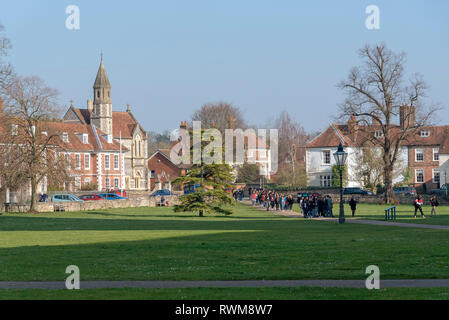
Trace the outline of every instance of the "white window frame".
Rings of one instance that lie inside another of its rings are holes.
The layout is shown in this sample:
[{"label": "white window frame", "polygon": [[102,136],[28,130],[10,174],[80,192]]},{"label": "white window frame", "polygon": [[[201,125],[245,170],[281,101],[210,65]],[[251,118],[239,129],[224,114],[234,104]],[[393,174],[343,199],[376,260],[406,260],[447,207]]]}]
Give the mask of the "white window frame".
[{"label": "white window frame", "polygon": [[[424,169],[415,169],[415,183],[425,183]],[[423,181],[418,181],[418,172],[422,172],[422,175]]]},{"label": "white window frame", "polygon": [[[90,170],[90,165],[91,159],[89,158],[91,158],[89,153],[85,153],[84,156],[84,166],[86,170]],[[85,160],[89,159],[88,160],[88,161]]]},{"label": "white window frame", "polygon": [[114,189],[119,189],[120,185],[120,179],[118,178],[114,178]]},{"label": "white window frame", "polygon": [[80,187],[81,189],[81,177],[77,176],[76,178],[75,176],[75,188],[79,189]]},{"label": "white window frame", "polygon": [[[104,156],[105,170],[110,170],[110,156],[109,154],[105,154]],[[107,158],[107,162],[106,160]]]},{"label": "white window frame", "polygon": [[428,130],[421,130],[420,133],[420,137],[424,137],[425,138],[430,137],[430,131]]},{"label": "white window frame", "polygon": [[111,185],[110,184],[110,178],[105,178],[105,187],[106,189],[110,189]]},{"label": "white window frame", "polygon": [[330,174],[326,175],[320,175],[320,186],[323,187],[330,187],[332,184],[332,175]]},{"label": "white window frame", "polygon": [[[415,149],[415,162],[424,162],[424,149]],[[421,154],[421,152],[417,152],[420,151],[422,151],[422,156],[422,160],[418,160],[418,154]]]},{"label": "white window frame", "polygon": [[[322,165],[329,166],[331,165],[331,151],[329,150],[322,150],[321,154],[322,156]],[[329,155],[329,163],[326,163],[325,161],[326,159],[326,155],[324,155],[328,153]]]},{"label": "white window frame", "polygon": [[75,170],[80,170],[81,168],[81,154],[79,153],[75,153],[74,158],[75,166]]},{"label": "white window frame", "polygon": [[88,134],[84,133],[83,134],[82,136],[83,144],[87,144],[89,143],[88,140]]},{"label": "white window frame", "polygon": [[64,160],[65,160],[67,165],[67,169],[70,170],[71,168],[71,154],[69,153],[65,153],[64,156]]},{"label": "white window frame", "polygon": [[384,136],[383,132],[381,130],[377,130],[374,132],[374,136],[377,138],[383,138]]},{"label": "white window frame", "polygon": [[[119,155],[113,155],[113,164],[114,170],[119,170],[120,164],[120,162]],[[116,165],[117,163],[117,167]]]},{"label": "white window frame", "polygon": [[156,175],[155,170],[150,170],[150,179],[156,178],[155,177]]},{"label": "white window frame", "polygon": [[85,177],[84,180],[84,184],[86,185],[91,184],[91,178],[89,177]]},{"label": "white window frame", "polygon": [[62,135],[62,137],[61,138],[64,143],[68,143],[69,141],[68,134],[67,132],[63,132]]},{"label": "white window frame", "polygon": [[433,161],[439,161],[439,148],[433,148]]},{"label": "white window frame", "polygon": [[[432,183],[436,184],[440,182],[441,180],[440,170],[438,169],[432,169]],[[435,174],[438,173],[438,180],[440,181],[436,181],[435,178]]]}]

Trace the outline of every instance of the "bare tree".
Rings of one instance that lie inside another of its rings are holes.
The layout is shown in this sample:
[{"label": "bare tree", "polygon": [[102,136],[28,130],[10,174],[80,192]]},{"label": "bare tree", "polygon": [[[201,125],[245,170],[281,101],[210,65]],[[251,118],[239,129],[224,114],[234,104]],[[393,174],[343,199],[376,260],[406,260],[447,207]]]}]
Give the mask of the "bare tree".
[{"label": "bare tree", "polygon": [[[397,54],[388,49],[385,44],[373,46],[367,45],[359,51],[359,55],[363,62],[361,66],[353,68],[350,72],[348,77],[339,84],[340,88],[346,92],[347,97],[344,103],[340,106],[341,116],[350,116],[355,115],[360,126],[356,126],[365,139],[371,142],[373,146],[378,146],[382,148],[383,170],[383,181],[386,189],[384,202],[391,203],[395,201],[393,189],[393,170],[404,142],[414,136],[421,127],[429,125],[432,116],[438,108],[426,106],[423,100],[425,96],[426,86],[421,76],[415,75],[406,82],[404,73],[405,57],[404,53]],[[397,125],[398,119],[401,124]]]},{"label": "bare tree", "polygon": [[217,103],[209,103],[205,104],[199,109],[195,111],[191,118],[192,121],[201,121],[202,128],[206,129],[211,128],[217,128],[223,135],[226,129],[230,129],[235,128],[246,129],[247,125],[243,117],[241,110],[229,103],[223,102],[219,102]]},{"label": "bare tree", "polygon": [[14,175],[28,180],[31,186],[31,204],[29,210],[34,212],[37,188],[42,179],[52,176],[64,176],[65,170],[65,163],[56,153],[57,145],[56,134],[48,134],[47,129],[48,121],[54,119],[58,111],[58,106],[56,101],[57,91],[46,86],[42,80],[37,77],[22,78],[14,77],[13,81],[1,87],[5,99],[5,103],[2,142],[7,141],[8,148],[14,149],[16,160],[11,162],[16,168]]},{"label": "bare tree", "polygon": [[0,23],[0,86],[1,86],[7,83],[11,78],[13,74],[13,70],[11,65],[10,64],[3,61],[3,56],[7,56],[8,52],[11,47],[11,45],[10,41],[6,36],[4,33],[4,28]]}]

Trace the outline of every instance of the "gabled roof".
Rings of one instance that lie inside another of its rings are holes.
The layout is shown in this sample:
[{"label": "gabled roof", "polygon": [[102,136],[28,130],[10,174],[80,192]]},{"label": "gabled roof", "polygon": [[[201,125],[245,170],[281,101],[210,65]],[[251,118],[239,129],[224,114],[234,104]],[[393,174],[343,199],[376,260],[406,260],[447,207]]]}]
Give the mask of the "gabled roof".
[{"label": "gabled roof", "polygon": [[[376,130],[380,130],[380,127],[376,125],[353,126],[338,124],[331,124],[327,129],[308,143],[306,148],[337,147],[341,142],[343,146],[350,147],[359,147],[364,145],[369,139],[369,135],[373,135]],[[405,146],[438,146],[442,144],[443,140],[442,140],[444,133],[448,131],[449,126],[428,126],[420,129],[412,136],[405,140],[403,144]],[[394,126],[392,129],[392,134],[397,135],[401,134],[402,130],[400,126]],[[430,135],[429,137],[421,137],[420,132],[422,131],[429,131]]]}]

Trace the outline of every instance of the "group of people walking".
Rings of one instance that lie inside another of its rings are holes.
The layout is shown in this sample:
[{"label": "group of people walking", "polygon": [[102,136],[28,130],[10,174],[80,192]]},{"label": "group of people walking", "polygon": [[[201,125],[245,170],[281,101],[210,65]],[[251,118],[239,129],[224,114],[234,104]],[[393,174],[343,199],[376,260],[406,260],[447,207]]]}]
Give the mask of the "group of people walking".
[{"label": "group of people walking", "polygon": [[250,198],[253,206],[261,205],[268,211],[272,210],[284,212],[285,211],[293,211],[293,206],[295,202],[298,204],[300,211],[304,218],[321,217],[333,217],[333,205],[332,198],[328,195],[323,197],[315,196],[304,196],[300,193],[297,194],[295,199],[294,195],[282,193],[276,191],[264,190],[253,190],[250,194]]},{"label": "group of people walking", "polygon": [[[414,203],[414,207],[415,209],[414,214],[414,218],[416,218],[418,210],[421,214],[421,218],[425,218],[422,207],[423,207],[423,200],[421,196],[419,195],[415,198]],[[436,210],[439,205],[439,202],[436,196],[432,196],[430,199],[430,204],[432,208],[431,211],[430,216],[435,216],[436,218],[437,212]]]}]

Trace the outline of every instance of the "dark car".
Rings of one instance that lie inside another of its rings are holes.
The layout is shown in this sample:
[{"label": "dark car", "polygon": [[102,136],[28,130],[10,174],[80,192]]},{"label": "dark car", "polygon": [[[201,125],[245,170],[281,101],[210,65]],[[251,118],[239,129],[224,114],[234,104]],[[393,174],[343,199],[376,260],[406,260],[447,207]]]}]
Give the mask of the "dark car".
[{"label": "dark car", "polygon": [[80,199],[84,201],[90,201],[103,200],[103,198],[95,194],[88,194],[90,195],[85,195],[79,196]]},{"label": "dark car", "polygon": [[343,192],[346,195],[374,195],[374,193],[370,191],[366,190],[365,190],[362,188],[352,187],[354,188],[345,188]]},{"label": "dark car", "polygon": [[170,196],[174,194],[169,190],[167,189],[160,189],[162,190],[158,190],[154,192],[150,195],[151,197],[160,196]]},{"label": "dark car", "polygon": [[394,194],[397,195],[409,195],[416,196],[416,189],[413,187],[396,187],[398,188],[394,188]]},{"label": "dark car", "polygon": [[129,198],[122,197],[116,194],[110,193],[101,193],[103,194],[98,194],[98,196],[106,200],[126,200]]}]

